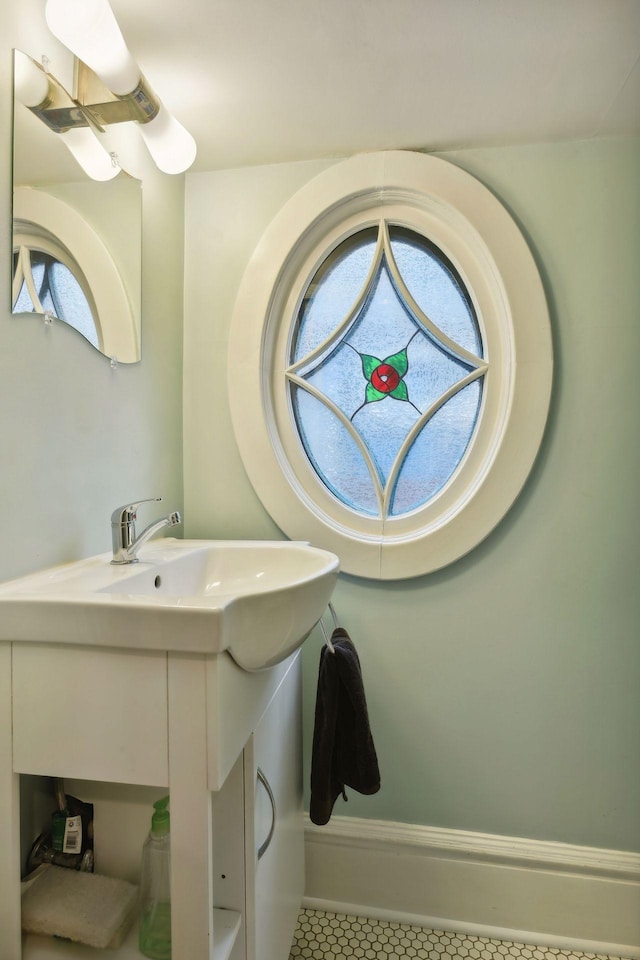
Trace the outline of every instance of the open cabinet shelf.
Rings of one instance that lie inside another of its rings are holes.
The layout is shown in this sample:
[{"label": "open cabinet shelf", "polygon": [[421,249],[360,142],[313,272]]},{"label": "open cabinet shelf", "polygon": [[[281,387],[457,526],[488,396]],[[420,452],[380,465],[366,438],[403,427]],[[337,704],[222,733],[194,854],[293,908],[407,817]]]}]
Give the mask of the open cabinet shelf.
[{"label": "open cabinet shelf", "polygon": [[[128,936],[121,946],[115,950],[102,950],[60,939],[30,934],[23,936],[23,960],[98,960],[103,957],[107,960],[141,960],[143,956],[138,947],[138,925],[134,924]],[[213,909],[214,935],[214,948],[212,960],[226,960],[230,955],[240,928],[241,919],[240,914],[230,910]]]}]

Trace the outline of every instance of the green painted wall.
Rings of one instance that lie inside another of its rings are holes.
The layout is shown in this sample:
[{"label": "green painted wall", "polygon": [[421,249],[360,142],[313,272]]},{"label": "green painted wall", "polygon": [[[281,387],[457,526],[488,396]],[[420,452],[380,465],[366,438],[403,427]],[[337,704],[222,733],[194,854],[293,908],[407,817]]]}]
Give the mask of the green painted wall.
[{"label": "green painted wall", "polygon": [[[547,434],[528,485],[506,518],[480,548],[439,574],[383,585],[343,575],[334,594],[337,611],[360,651],[383,783],[380,794],[338,802],[336,813],[621,849],[640,849],[640,670],[638,564],[638,455],[640,270],[640,140],[624,140],[469,150],[444,155],[483,181],[511,211],[533,249],[548,295],[555,346],[555,385]],[[229,417],[226,374],[233,380],[233,358],[227,358],[228,330],[238,284],[261,233],[283,203],[302,185],[329,164],[321,161],[191,175],[187,181],[184,424],[186,534],[207,537],[281,537],[255,496],[239,459]],[[306,747],[309,754],[320,639],[316,634],[305,646]]]},{"label": "green painted wall", "polygon": [[[385,586],[343,576],[336,592],[336,607],[360,650],[384,785],[379,795],[338,804],[340,813],[624,849],[640,849],[640,670],[638,564],[638,354],[640,302],[640,141],[632,140],[469,150],[447,155],[494,190],[520,224],[536,256],[549,298],[556,352],[556,378],[549,428],[537,463],[521,498],[492,536],[468,557],[436,575]],[[114,370],[76,335],[57,326],[47,335],[39,321],[21,323],[9,314],[11,107],[10,92],[11,47],[27,48],[42,17],[41,2],[23,0],[19,6],[0,5],[0,259],[7,267],[0,275],[0,498],[3,510],[0,579],[109,548],[109,512],[128,497],[164,494],[171,506],[180,506],[182,491],[182,183],[159,179],[146,187],[144,215],[143,362]],[[186,533],[193,536],[276,537],[281,535],[254,496],[238,456],[228,414],[226,342],[233,303],[243,270],[264,228],[292,193],[329,164],[322,161],[188,176],[186,219],[186,312],[184,354],[184,434]],[[320,637],[315,635],[305,647],[307,747],[310,740]]]}]

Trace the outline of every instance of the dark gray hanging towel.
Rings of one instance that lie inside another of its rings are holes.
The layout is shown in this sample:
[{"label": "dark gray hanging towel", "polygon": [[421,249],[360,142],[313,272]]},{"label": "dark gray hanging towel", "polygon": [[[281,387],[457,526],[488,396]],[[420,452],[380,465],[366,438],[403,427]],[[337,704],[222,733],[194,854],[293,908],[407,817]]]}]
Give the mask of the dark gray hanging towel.
[{"label": "dark gray hanging towel", "polygon": [[346,799],[345,785],[365,795],[375,794],[380,789],[380,777],[376,752],[371,733],[359,659],[355,647],[346,630],[337,626],[331,640],[335,654],[325,645],[321,651],[316,701],[311,773],[310,819],[320,826],[329,821],[336,799],[340,794]]}]

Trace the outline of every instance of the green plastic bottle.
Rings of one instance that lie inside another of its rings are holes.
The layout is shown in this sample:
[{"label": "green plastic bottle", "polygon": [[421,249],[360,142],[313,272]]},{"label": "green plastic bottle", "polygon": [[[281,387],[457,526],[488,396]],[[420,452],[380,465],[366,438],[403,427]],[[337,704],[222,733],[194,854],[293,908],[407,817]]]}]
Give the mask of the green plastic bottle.
[{"label": "green plastic bottle", "polygon": [[141,885],[141,923],[139,935],[139,948],[142,953],[153,960],[171,960],[171,912],[170,889],[170,815],[167,809],[169,795],[154,804],[154,812],[151,822],[151,830],[143,846]]}]

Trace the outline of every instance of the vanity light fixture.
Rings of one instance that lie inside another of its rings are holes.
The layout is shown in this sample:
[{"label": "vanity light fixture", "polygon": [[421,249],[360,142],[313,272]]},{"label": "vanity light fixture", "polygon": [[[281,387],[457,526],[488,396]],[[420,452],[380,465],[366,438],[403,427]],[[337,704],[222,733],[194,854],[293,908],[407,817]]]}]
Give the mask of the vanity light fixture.
[{"label": "vanity light fixture", "polygon": [[84,115],[81,109],[52,75],[48,73],[36,62],[21,51],[14,50],[14,87],[16,98],[58,135],[88,176],[95,180],[106,181],[116,176],[120,169],[116,158],[105,150],[91,128],[90,122]]},{"label": "vanity light fixture", "polygon": [[[194,161],[197,149],[193,137],[169,112],[151,89],[127,47],[119,26],[107,0],[47,0],[45,15],[49,29],[76,57],[75,91],[70,107],[60,112],[54,103],[47,105],[47,98],[36,104],[26,104],[44,121],[63,135],[71,149],[69,134],[81,132],[82,141],[110,124],[131,121],[136,121],[151,156],[159,169],[167,174],[179,174],[189,168]],[[49,74],[44,74],[49,86],[47,97],[59,86]],[[114,159],[98,144],[111,165]],[[106,180],[107,176],[97,176],[85,167],[90,176]],[[76,153],[81,165],[86,165]]]}]

